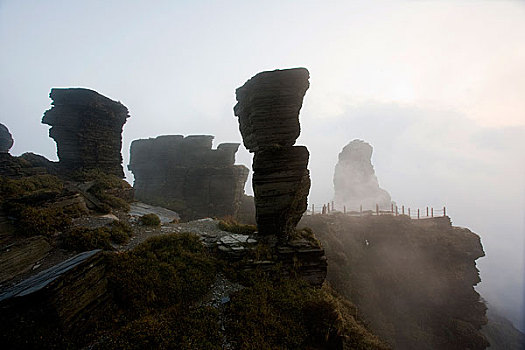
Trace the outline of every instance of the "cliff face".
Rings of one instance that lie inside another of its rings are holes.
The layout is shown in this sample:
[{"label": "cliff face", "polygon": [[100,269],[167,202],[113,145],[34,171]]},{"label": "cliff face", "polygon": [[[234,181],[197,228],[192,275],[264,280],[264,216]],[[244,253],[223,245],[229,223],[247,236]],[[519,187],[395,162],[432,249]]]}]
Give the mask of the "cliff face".
[{"label": "cliff face", "polygon": [[452,226],[448,217],[420,220],[412,220],[405,216],[375,216],[355,217],[343,215],[321,216],[304,216],[300,224],[314,229],[323,245],[329,261],[328,280],[336,289],[357,305],[360,315],[369,322],[372,330],[397,349],[485,349],[489,344],[479,330],[486,322],[486,309],[474,287],[480,280],[474,260],[485,255],[478,236],[467,229]]},{"label": "cliff face", "polygon": [[185,137],[181,135],[166,135],[151,139],[134,140],[131,145],[129,169],[133,172],[135,179],[134,186],[136,198],[147,203],[164,206],[178,212],[183,219],[196,219],[215,216],[219,217],[236,215],[244,192],[244,187],[249,171],[244,165],[234,165],[239,143],[222,143],[216,149],[212,149],[213,135],[193,135]]}]

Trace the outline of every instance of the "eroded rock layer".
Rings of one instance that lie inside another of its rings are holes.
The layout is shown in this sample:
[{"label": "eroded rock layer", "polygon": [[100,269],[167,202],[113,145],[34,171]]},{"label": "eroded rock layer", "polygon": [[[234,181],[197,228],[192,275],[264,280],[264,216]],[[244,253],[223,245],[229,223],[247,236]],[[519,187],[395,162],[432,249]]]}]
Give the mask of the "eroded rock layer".
[{"label": "eroded rock layer", "polygon": [[123,126],[129,116],[127,108],[119,102],[114,101],[92,90],[80,88],[55,89],[51,90],[50,97],[53,101],[53,107],[45,112],[42,123],[52,126],[48,134],[56,141],[60,167],[62,171],[87,171],[97,169],[105,173],[117,175],[124,178],[121,153],[122,141],[121,135]]},{"label": "eroded rock layer", "polygon": [[239,143],[222,143],[216,149],[212,149],[213,135],[193,135],[185,137],[181,135],[167,135],[151,139],[136,140],[132,142],[130,163],[128,167],[133,173],[135,179],[134,186],[136,198],[144,202],[165,207],[178,212],[184,220],[212,217],[236,216],[240,203],[249,171],[244,165],[235,165],[235,154],[238,149]]},{"label": "eroded rock layer", "polygon": [[9,131],[7,127],[0,123],[0,153],[5,153],[9,152],[9,151],[12,146],[14,141],[13,140],[12,136]]},{"label": "eroded rock layer", "polygon": [[253,184],[255,199],[257,227],[260,235],[276,235],[283,241],[287,240],[294,230],[296,225],[307,206],[307,197],[310,186],[309,172],[307,168],[309,155],[306,147],[294,147],[295,142],[300,133],[299,114],[304,96],[309,86],[309,72],[304,68],[291,69],[262,72],[249,79],[244,85],[236,90],[237,105],[233,109],[239,120],[240,129],[245,147],[255,154],[253,162]]}]

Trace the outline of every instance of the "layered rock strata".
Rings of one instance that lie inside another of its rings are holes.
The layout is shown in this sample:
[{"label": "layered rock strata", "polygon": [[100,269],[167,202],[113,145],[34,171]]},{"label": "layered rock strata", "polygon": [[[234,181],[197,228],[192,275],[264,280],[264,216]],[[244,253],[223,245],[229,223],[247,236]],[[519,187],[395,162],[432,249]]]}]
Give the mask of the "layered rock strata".
[{"label": "layered rock strata", "polygon": [[255,153],[253,163],[253,185],[255,200],[257,226],[260,235],[277,235],[281,241],[286,241],[293,232],[297,224],[307,207],[307,197],[310,186],[309,172],[307,168],[309,155],[308,150],[302,146],[293,146],[300,133],[299,114],[305,93],[309,87],[309,72],[304,68],[291,69],[262,72],[249,79],[244,85],[236,90],[236,97],[238,102],[234,108],[234,113],[238,118],[244,145],[251,152]]},{"label": "layered rock strata", "polygon": [[166,135],[151,139],[136,140],[132,142],[130,163],[128,167],[134,174],[135,197],[143,202],[168,208],[179,213],[182,219],[187,220],[210,217],[236,216],[244,191],[244,187],[249,171],[244,165],[235,165],[235,154],[238,149],[239,143],[222,143],[216,149],[212,149],[213,135],[193,135],[185,137],[181,135]]},{"label": "layered rock strata", "polygon": [[391,198],[389,193],[380,187],[371,160],[373,149],[371,145],[361,140],[356,139],[347,144],[339,154],[338,161],[336,165],[333,179],[335,195],[334,200],[337,208],[341,210],[345,207],[349,211],[370,210],[376,210],[376,205],[383,210],[391,210]]},{"label": "layered rock strata", "polygon": [[48,134],[56,141],[60,167],[63,172],[98,170],[108,174],[124,177],[121,152],[122,142],[122,129],[128,117],[128,109],[119,102],[114,101],[92,90],[80,88],[73,88],[61,89],[55,88],[51,90],[50,97],[53,101],[53,107],[45,112],[42,123],[52,126]]},{"label": "layered rock strata", "polygon": [[11,134],[6,126],[0,123],[0,153],[8,153],[14,142]]}]

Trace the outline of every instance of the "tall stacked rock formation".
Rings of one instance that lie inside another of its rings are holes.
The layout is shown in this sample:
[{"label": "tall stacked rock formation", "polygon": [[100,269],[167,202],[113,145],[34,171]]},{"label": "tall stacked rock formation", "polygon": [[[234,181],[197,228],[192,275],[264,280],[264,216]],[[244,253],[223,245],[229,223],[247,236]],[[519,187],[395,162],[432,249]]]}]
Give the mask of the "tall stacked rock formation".
[{"label": "tall stacked rock formation", "polygon": [[0,123],[0,153],[8,153],[14,142],[11,134],[6,126]]},{"label": "tall stacked rock formation", "polygon": [[236,90],[236,97],[238,102],[234,108],[234,112],[238,119],[245,147],[251,152],[255,153],[253,161],[253,183],[258,231],[260,235],[277,235],[281,241],[286,241],[294,231],[296,226],[307,207],[307,198],[310,187],[309,172],[307,168],[309,156],[307,148],[303,146],[293,146],[300,133],[299,114],[305,93],[309,87],[309,72],[303,67],[293,69],[268,71],[257,74]]},{"label": "tall stacked rock formation", "polygon": [[391,198],[388,192],[380,188],[378,182],[371,160],[373,149],[371,145],[364,141],[356,139],[347,144],[339,154],[339,159],[334,171],[334,184],[335,196],[334,200],[338,208],[346,207],[347,210],[356,211],[362,207],[363,210],[375,210],[377,205],[382,209],[390,210],[391,206]]},{"label": "tall stacked rock formation", "polygon": [[121,153],[122,143],[122,129],[128,117],[128,109],[120,103],[103,96],[92,90],[81,88],[75,88],[59,89],[55,88],[51,90],[50,97],[53,101],[53,107],[45,112],[42,123],[52,126],[48,134],[56,141],[60,167],[63,172],[98,170],[124,178]]},{"label": "tall stacked rock formation", "polygon": [[235,165],[235,154],[239,148],[239,143],[222,143],[216,149],[212,149],[213,135],[193,135],[185,137],[181,135],[166,135],[151,139],[134,140],[131,145],[131,159],[128,167],[134,174],[135,198],[150,204],[163,206],[179,213],[183,219],[189,220],[207,217],[236,216],[244,191],[244,187],[249,171],[244,165]]}]

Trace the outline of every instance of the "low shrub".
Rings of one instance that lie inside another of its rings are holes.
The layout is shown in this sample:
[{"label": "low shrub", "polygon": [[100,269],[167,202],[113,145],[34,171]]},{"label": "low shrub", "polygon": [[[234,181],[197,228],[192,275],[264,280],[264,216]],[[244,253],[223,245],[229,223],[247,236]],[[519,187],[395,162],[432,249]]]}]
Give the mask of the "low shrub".
[{"label": "low shrub", "polygon": [[110,273],[109,280],[111,288],[119,305],[126,309],[142,315],[154,309],[165,308],[175,305],[186,306],[191,305],[205,295],[215,278],[216,263],[202,244],[196,235],[184,233],[152,237],[138,246],[132,251],[113,257],[109,269]]},{"label": "low shrub", "polygon": [[63,183],[57,176],[47,175],[36,175],[25,177],[18,179],[11,179],[0,176],[0,198],[6,199],[11,198],[15,198],[25,196],[35,192],[61,192],[63,189]]},{"label": "low shrub", "polygon": [[318,248],[321,248],[322,246],[320,242],[316,237],[312,229],[308,227],[307,227],[300,229],[296,229],[292,235],[291,234],[290,240],[303,239],[307,240],[308,242],[312,243],[312,245]]},{"label": "low shrub", "polygon": [[111,250],[112,248],[110,240],[111,238],[110,229],[105,227],[95,229],[91,229],[83,227],[76,227],[62,235],[62,246],[68,250],[83,251],[98,249]]},{"label": "low shrub", "polygon": [[111,243],[119,244],[123,244],[128,242],[132,232],[131,226],[125,222],[115,221],[109,226],[92,229],[84,227],[77,227],[70,230],[62,235],[62,246],[68,250],[83,251],[96,249],[113,250]]},{"label": "low shrub", "polygon": [[142,225],[149,226],[159,226],[161,225],[161,221],[158,215],[151,213],[149,214],[145,214],[140,217],[139,221]]},{"label": "low shrub", "polygon": [[257,227],[254,225],[241,224],[231,217],[227,217],[219,221],[218,228],[225,231],[238,234],[249,235],[253,234],[257,231]]},{"label": "low shrub", "polygon": [[15,224],[17,233],[26,236],[33,236],[37,235],[50,236],[61,230],[62,230],[71,224],[71,217],[64,213],[63,209],[50,207],[50,208],[44,207],[40,208],[24,205],[12,204],[8,206],[4,206],[7,210],[8,214],[16,218]]}]

